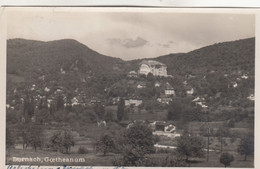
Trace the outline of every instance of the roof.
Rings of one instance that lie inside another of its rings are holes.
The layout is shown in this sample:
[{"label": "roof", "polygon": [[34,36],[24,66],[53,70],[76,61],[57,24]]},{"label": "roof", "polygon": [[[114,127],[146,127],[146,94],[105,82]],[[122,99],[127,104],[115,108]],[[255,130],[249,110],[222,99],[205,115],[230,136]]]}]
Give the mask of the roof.
[{"label": "roof", "polygon": [[130,71],[129,74],[137,74],[137,72],[135,71]]},{"label": "roof", "polygon": [[139,63],[141,64],[146,64],[150,66],[156,66],[157,65],[162,66],[166,66],[166,65],[160,62],[153,60],[143,60],[143,61]]},{"label": "roof", "polygon": [[174,89],[167,81],[166,86],[166,90],[174,90]]}]

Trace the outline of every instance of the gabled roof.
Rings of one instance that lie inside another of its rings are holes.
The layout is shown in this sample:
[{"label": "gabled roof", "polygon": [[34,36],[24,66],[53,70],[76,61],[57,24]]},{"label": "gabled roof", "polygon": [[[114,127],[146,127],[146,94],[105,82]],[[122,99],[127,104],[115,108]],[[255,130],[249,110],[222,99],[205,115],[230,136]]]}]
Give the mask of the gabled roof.
[{"label": "gabled roof", "polygon": [[137,72],[133,70],[134,71],[131,71],[128,73],[134,75],[137,74]]}]

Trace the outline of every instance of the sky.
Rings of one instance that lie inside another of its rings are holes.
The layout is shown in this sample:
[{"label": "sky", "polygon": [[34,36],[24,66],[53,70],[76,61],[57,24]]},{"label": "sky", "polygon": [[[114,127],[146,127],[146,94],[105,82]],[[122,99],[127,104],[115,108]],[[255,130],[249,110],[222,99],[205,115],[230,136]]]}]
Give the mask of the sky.
[{"label": "sky", "polygon": [[133,12],[99,11],[90,11],[74,10],[70,11],[58,10],[54,8],[40,9],[23,9],[8,10],[7,15],[7,39],[20,38],[35,40],[48,41],[63,39],[74,39],[94,50],[102,54],[127,60],[142,58],[151,58],[174,53],[180,53],[187,52],[216,43],[236,40],[253,37],[255,36],[255,24],[254,15],[248,14],[232,14],[228,13],[224,14],[214,13],[191,13],[169,12],[145,12],[137,11]]}]

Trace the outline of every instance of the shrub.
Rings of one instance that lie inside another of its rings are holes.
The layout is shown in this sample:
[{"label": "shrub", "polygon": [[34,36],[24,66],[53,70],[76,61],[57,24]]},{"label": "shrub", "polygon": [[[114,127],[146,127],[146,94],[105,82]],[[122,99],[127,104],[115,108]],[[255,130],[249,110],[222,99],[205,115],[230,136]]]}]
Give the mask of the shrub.
[{"label": "shrub", "polygon": [[230,164],[233,160],[234,162],[234,158],[232,154],[226,153],[222,153],[224,154],[221,154],[220,160],[220,164],[221,162],[225,167],[230,166]]}]

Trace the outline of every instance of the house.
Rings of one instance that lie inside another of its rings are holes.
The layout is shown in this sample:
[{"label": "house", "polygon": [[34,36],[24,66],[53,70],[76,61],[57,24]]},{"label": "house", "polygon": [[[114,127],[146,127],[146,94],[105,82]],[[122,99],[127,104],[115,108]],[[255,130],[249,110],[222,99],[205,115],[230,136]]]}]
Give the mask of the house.
[{"label": "house", "polygon": [[138,106],[142,104],[142,100],[137,98],[133,98],[129,99],[126,99],[125,102],[125,106],[130,106],[131,105]]},{"label": "house", "polygon": [[173,99],[165,95],[161,95],[158,99],[157,97],[157,101],[164,104],[169,104],[172,100]]},{"label": "house", "polygon": [[175,95],[175,92],[173,87],[167,82],[166,84],[165,95]]},{"label": "house", "polygon": [[159,82],[155,82],[154,86],[156,87],[160,87],[161,85],[161,83]]},{"label": "house", "polygon": [[157,61],[151,60],[144,60],[138,65],[140,65],[139,72],[139,74],[142,74],[147,76],[150,72],[151,73],[155,76],[162,76],[167,77],[167,66],[164,64]]},{"label": "house", "polygon": [[90,101],[91,104],[101,103],[101,100],[100,100],[96,98],[92,98]]},{"label": "house", "polygon": [[170,125],[167,125],[164,129],[165,132],[172,133],[176,131],[176,127],[172,124],[168,124]]},{"label": "house", "polygon": [[235,89],[238,85],[238,83],[237,82],[233,82],[233,84],[232,84]]},{"label": "house", "polygon": [[193,102],[197,105],[201,106],[202,108],[206,108],[209,106],[205,105],[205,98],[196,97],[196,98],[191,101]]},{"label": "house", "polygon": [[175,92],[173,88],[171,89],[165,89],[165,95],[175,95]]},{"label": "house", "polygon": [[168,133],[172,133],[176,131],[176,128],[172,123],[163,121],[157,121],[155,124],[155,130],[158,131],[162,131]]},{"label": "house", "polygon": [[146,87],[146,83],[144,82],[139,82],[138,84],[137,82],[137,87],[138,89],[145,88]]},{"label": "house", "polygon": [[131,71],[128,73],[128,77],[137,77],[138,75],[136,71]]},{"label": "house", "polygon": [[78,105],[79,103],[78,99],[75,97],[71,100],[72,106]]},{"label": "house", "polygon": [[167,125],[165,121],[160,121],[156,122],[155,126],[155,130],[158,131],[164,131],[165,129],[166,124]]},{"label": "house", "polygon": [[192,95],[194,93],[194,89],[192,87],[191,89],[186,91],[187,95]]},{"label": "house", "polygon": [[186,86],[188,84],[186,80],[183,82],[184,86]]},{"label": "house", "polygon": [[120,97],[116,97],[112,98],[112,102],[111,100],[112,104],[116,105],[120,100]]},{"label": "house", "polygon": [[249,100],[254,101],[255,99],[255,98],[254,94],[250,94],[247,98]]},{"label": "house", "polygon": [[119,121],[119,125],[125,128],[129,127],[127,126],[132,122],[125,120],[120,122]]},{"label": "house", "polygon": [[61,74],[65,74],[66,72],[62,69],[64,68],[60,68],[60,70]]},{"label": "house", "polygon": [[242,79],[248,79],[248,75],[247,74],[243,74],[245,75],[241,76]]},{"label": "house", "polygon": [[45,87],[44,91],[47,92],[49,92],[51,90],[47,87]]}]

